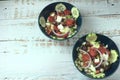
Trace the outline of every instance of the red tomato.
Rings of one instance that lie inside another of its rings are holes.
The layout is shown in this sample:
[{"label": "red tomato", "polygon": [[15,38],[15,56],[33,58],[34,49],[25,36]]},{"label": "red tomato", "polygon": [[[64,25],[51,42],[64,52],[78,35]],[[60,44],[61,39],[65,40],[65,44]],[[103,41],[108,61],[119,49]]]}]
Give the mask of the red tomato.
[{"label": "red tomato", "polygon": [[57,33],[59,30],[57,26],[54,26],[54,29]]},{"label": "red tomato", "polygon": [[71,11],[69,10],[65,10],[64,13],[66,15],[70,15],[71,13]]},{"label": "red tomato", "polygon": [[90,51],[89,52],[92,57],[95,57],[97,54],[97,52],[95,48],[90,48]]},{"label": "red tomato", "polygon": [[90,59],[88,55],[89,54],[82,54],[82,58],[83,62],[89,61]]},{"label": "red tomato", "polygon": [[70,27],[74,25],[75,21],[72,19],[67,19],[65,23],[66,25]]},{"label": "red tomato", "polygon": [[87,54],[82,54],[83,65],[85,68],[88,64],[90,60],[89,55]]},{"label": "red tomato", "polygon": [[106,53],[107,49],[103,47],[99,47],[98,49],[102,54]]},{"label": "red tomato", "polygon": [[55,18],[53,16],[49,16],[48,18],[49,22],[52,22],[50,23],[55,22]]}]

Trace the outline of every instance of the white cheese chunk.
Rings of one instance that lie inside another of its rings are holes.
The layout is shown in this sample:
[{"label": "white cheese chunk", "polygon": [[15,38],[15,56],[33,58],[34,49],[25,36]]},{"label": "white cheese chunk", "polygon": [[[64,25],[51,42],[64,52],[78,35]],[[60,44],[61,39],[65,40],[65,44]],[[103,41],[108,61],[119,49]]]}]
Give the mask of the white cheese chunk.
[{"label": "white cheese chunk", "polygon": [[98,59],[94,59],[95,64],[96,63],[99,63],[100,60]]},{"label": "white cheese chunk", "polygon": [[59,30],[60,30],[64,29],[63,25],[61,24],[57,26]]},{"label": "white cheese chunk", "polygon": [[108,60],[108,56],[109,58],[108,54],[103,54],[103,58],[104,60]]},{"label": "white cheese chunk", "polygon": [[57,16],[56,22],[57,20],[57,22],[61,22],[62,21],[62,17],[61,16]]}]

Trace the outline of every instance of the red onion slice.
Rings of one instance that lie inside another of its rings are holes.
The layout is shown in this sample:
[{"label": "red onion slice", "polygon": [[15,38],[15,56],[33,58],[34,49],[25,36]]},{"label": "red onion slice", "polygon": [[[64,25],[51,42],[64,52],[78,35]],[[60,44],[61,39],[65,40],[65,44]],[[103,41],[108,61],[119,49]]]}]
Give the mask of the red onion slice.
[{"label": "red onion slice", "polygon": [[63,36],[67,34],[68,34],[69,31],[63,34],[59,34],[57,33],[53,30],[51,31],[57,36]]},{"label": "red onion slice", "polygon": [[99,54],[100,54],[100,59],[101,57],[100,62],[97,66],[94,67],[97,68],[101,65],[103,61],[103,57],[101,52],[97,49],[96,49]]},{"label": "red onion slice", "polygon": [[[85,67],[83,68],[87,68],[91,66],[89,65],[93,62],[92,61],[91,57],[89,53],[81,49],[78,49],[81,51],[88,54],[88,55],[90,59],[89,64]],[[97,68],[102,64],[103,60],[102,53],[97,49],[96,49],[99,54],[100,54],[100,59],[101,57],[100,63],[96,66],[94,67]]]}]

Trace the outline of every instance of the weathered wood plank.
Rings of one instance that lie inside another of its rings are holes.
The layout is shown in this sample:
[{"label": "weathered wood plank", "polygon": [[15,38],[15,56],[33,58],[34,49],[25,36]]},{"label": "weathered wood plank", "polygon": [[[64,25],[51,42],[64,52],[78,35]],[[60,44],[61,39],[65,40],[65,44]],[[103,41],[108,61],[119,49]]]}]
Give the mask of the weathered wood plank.
[{"label": "weathered wood plank", "polygon": [[[33,0],[17,0],[13,1],[4,1],[0,2],[1,5],[0,10],[2,13],[0,13],[1,15],[0,14],[0,19],[21,19],[28,18],[26,19],[35,18],[37,19],[39,14],[43,8],[47,5],[48,5],[48,1],[49,3],[49,4],[57,1],[55,0],[45,0],[44,2],[41,0],[31,1]],[[88,0],[90,1],[84,0],[79,0],[81,1],[75,0],[76,1],[71,0],[67,0],[64,2],[68,2],[74,5],[79,8],[79,9],[81,12],[82,16],[90,16],[105,15],[118,15],[119,17],[120,13],[120,4],[119,6],[120,1],[116,0],[115,1],[111,1],[107,2],[107,0]],[[60,0],[62,1],[64,0]],[[112,5],[113,4],[115,5]]]},{"label": "weathered wood plank", "polygon": [[[12,51],[10,52],[5,54],[1,54],[0,52],[0,65],[1,63],[0,69],[2,74],[0,75],[2,79],[2,77],[13,78],[17,77],[18,79],[19,77],[24,78],[27,77],[28,79],[29,80],[32,78],[33,80],[37,78],[39,78],[41,80],[45,78],[49,80],[50,79],[58,78],[56,79],[60,80],[63,79],[71,80],[78,79],[82,78],[83,80],[87,80],[89,79],[85,77],[77,71],[77,70],[74,66],[73,62],[72,61],[72,45],[68,47],[69,46],[65,47],[64,46],[60,47],[56,46],[58,47],[53,46],[49,47],[49,51],[50,49],[49,54],[47,50],[48,50],[48,49],[45,45],[44,47],[40,46],[36,46],[32,45],[32,44],[36,43],[34,42],[30,42],[26,49],[28,50],[29,54],[24,53],[21,51],[25,48],[22,45],[27,43],[16,42],[10,43],[9,44],[6,42],[1,44],[3,45],[3,48],[6,47],[5,49],[10,48],[8,49]],[[107,80],[116,80],[120,77],[115,75],[119,75],[119,68],[117,72],[112,76]],[[120,39],[119,36],[117,37],[111,37],[111,39],[115,41],[118,47],[120,47],[120,42],[119,44]],[[16,54],[13,48],[9,46],[14,46],[16,48],[18,53]],[[4,50],[4,49],[0,49],[0,50]],[[21,75],[19,74],[22,74],[22,77],[21,77]],[[43,50],[43,53],[39,53],[42,52]],[[62,54],[61,52],[62,50]],[[30,44],[31,43],[31,45]]]},{"label": "weathered wood plank", "polygon": [[[38,21],[35,19],[20,19],[16,20],[1,20],[0,25],[1,35],[0,39],[1,41],[6,40],[37,40],[41,39],[45,38],[43,39],[48,39],[41,31],[38,25]],[[77,35],[76,37],[78,37],[91,32],[95,32],[104,34],[110,36],[119,36],[120,34],[120,19],[118,16],[117,18],[113,16],[108,16],[110,18],[107,18],[103,16],[99,17],[100,16],[96,17],[83,17],[82,25],[80,31]]]},{"label": "weathered wood plank", "polygon": [[[82,80],[92,80],[82,75],[74,66],[72,59],[72,50],[75,43],[82,35],[92,32],[100,33],[108,36],[109,37],[117,44],[118,48],[120,48],[120,22],[120,0],[67,0],[64,2],[68,2],[78,7],[81,12],[82,18],[83,16],[83,21],[82,26],[79,33],[76,36],[69,40],[60,42],[51,40],[44,35],[40,30],[38,24],[38,16],[42,9],[47,5],[53,2],[61,1],[65,1],[63,0],[4,0],[0,1],[0,80]],[[119,76],[120,66],[114,75],[109,78],[106,79],[108,80],[119,80]]]},{"label": "weathered wood plank", "polygon": [[[67,54],[72,54],[72,50],[74,45],[78,38],[74,39],[76,38],[70,40],[64,41],[63,42],[48,40],[50,41],[44,40],[42,40],[42,39],[38,41],[32,41],[34,40],[26,41],[10,41],[0,42],[0,45],[2,45],[0,48],[0,54],[9,54],[7,55],[12,54],[24,54],[22,55],[27,54],[44,54],[42,53],[49,55],[49,53],[52,54],[64,54],[62,55]],[[115,36],[117,37],[110,37],[117,45],[119,49],[120,47],[120,42],[119,44],[120,38],[119,38],[120,36]],[[49,50],[48,48],[49,46]]]}]

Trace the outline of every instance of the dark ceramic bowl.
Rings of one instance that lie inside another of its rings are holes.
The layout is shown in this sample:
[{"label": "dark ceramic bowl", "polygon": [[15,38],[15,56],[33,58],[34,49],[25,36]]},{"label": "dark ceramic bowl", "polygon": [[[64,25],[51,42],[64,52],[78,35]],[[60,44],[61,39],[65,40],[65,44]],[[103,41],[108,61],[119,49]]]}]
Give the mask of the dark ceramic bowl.
[{"label": "dark ceramic bowl", "polygon": [[47,32],[46,32],[44,27],[42,27],[42,25],[40,23],[40,18],[43,17],[44,17],[45,21],[47,21],[47,19],[50,14],[50,13],[55,11],[55,7],[57,4],[61,4],[61,3],[66,6],[67,9],[70,10],[72,9],[70,8],[76,7],[72,5],[72,4],[64,2],[55,2],[53,3],[52,3],[46,6],[41,12],[38,19],[38,23],[41,30],[45,35],[51,39],[58,40],[65,40],[69,38],[72,38],[79,30],[81,26],[82,20],[80,13],[79,11],[79,16],[76,21],[77,27],[76,33],[73,35],[67,38],[61,39],[54,38],[47,34]]},{"label": "dark ceramic bowl", "polygon": [[[100,34],[96,34],[98,38],[97,37],[97,41],[101,41],[99,42],[106,44],[104,45],[108,45],[108,49],[112,49],[117,51],[118,55],[118,58],[116,62],[110,65],[110,67],[107,71],[103,72],[105,73],[105,77],[102,77],[105,78],[112,75],[117,69],[119,65],[120,59],[120,55],[119,50],[115,43],[109,38],[106,36]],[[82,45],[82,43],[86,41],[86,36],[88,35],[85,35],[82,37],[75,43],[72,54],[74,64],[79,71],[84,75],[90,78],[94,79],[98,79],[98,78],[93,78],[92,76],[88,75],[83,71],[80,71],[78,67],[76,66],[75,61],[77,59],[78,55],[78,53],[76,49],[78,48],[76,47],[80,47],[78,46]],[[99,78],[99,80],[100,79],[102,78]]]}]

